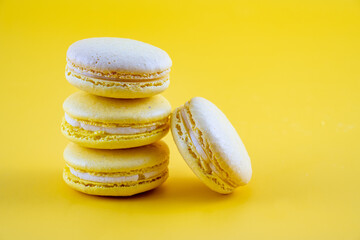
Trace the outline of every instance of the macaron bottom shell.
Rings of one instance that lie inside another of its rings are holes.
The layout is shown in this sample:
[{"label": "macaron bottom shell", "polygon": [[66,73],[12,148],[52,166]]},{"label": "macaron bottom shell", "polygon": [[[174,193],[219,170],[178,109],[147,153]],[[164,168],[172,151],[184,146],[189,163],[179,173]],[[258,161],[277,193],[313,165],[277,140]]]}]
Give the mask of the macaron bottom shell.
[{"label": "macaron bottom shell", "polygon": [[227,194],[232,193],[235,188],[224,181],[215,173],[204,168],[201,163],[202,160],[193,143],[185,127],[180,114],[181,107],[175,110],[172,114],[171,119],[171,127],[173,138],[178,148],[180,153],[186,162],[189,167],[191,168],[198,178],[212,190],[219,193],[223,194]]},{"label": "macaron bottom shell", "polygon": [[160,93],[164,91],[169,87],[170,81],[168,76],[158,79],[146,81],[124,81],[106,80],[89,77],[66,70],[66,74],[65,75],[68,82],[79,89],[92,94],[105,97],[116,98],[124,98],[129,99],[150,97]]},{"label": "macaron bottom shell", "polygon": [[84,147],[102,149],[117,149],[130,148],[142,146],[150,144],[155,142],[161,139],[168,133],[169,129],[169,125],[167,124],[163,126],[152,131],[143,133],[126,135],[114,134],[108,134],[100,131],[94,132],[82,129],[82,128],[72,126],[63,119],[61,126],[61,130],[64,136],[71,141],[80,145]]},{"label": "macaron bottom shell", "polygon": [[157,176],[147,179],[137,181],[117,183],[102,183],[89,181],[81,179],[77,177],[71,173],[68,167],[65,167],[63,173],[63,178],[66,184],[77,191],[91,195],[106,196],[131,196],[140,193],[148,191],[158,187],[165,182],[168,177],[168,171],[167,169],[163,172]]}]

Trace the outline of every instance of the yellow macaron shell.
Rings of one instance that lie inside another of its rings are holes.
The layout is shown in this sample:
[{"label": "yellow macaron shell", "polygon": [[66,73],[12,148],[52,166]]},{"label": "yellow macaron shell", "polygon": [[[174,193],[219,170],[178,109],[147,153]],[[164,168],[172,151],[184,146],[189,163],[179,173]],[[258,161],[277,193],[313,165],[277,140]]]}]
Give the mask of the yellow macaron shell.
[{"label": "yellow macaron shell", "polygon": [[[188,164],[199,178],[208,186],[213,190],[222,193],[230,193],[238,186],[247,184],[251,178],[252,172],[250,159],[244,146],[239,136],[234,128],[224,114],[213,104],[206,99],[197,97],[192,99],[183,106],[175,110],[172,115],[171,126],[173,137],[178,147],[180,152]],[[187,120],[184,120],[184,115],[186,115]],[[190,130],[186,125],[190,126]]]},{"label": "yellow macaron shell", "polygon": [[[64,157],[66,164],[63,176],[66,183],[71,187],[77,190],[85,193],[94,195],[121,196],[128,196],[152,189],[160,185],[166,180],[168,173],[169,150],[167,146],[164,142],[160,141],[156,143],[142,147],[128,149],[114,150],[93,149],[85,148],[72,143],[67,146],[64,152]],[[123,180],[116,182],[103,180],[101,181],[85,179],[80,176],[75,176],[73,172],[83,174],[96,178],[106,179],[116,177]]]},{"label": "yellow macaron shell", "polygon": [[155,143],[141,147],[136,148],[109,150],[84,148],[73,143],[69,143],[65,150],[63,155],[66,163],[67,164],[73,167],[84,171],[103,172],[140,172],[146,169],[149,171],[167,166],[169,158],[169,151],[168,147],[164,141],[159,141]]},{"label": "yellow macaron shell", "polygon": [[119,38],[91,38],[78,41],[71,45],[67,52],[67,64],[65,72],[65,77],[71,84],[80,89],[96,95],[117,98],[140,98],[152,96],[165,90],[169,85],[169,74],[172,61],[166,52],[152,45],[135,40]]},{"label": "yellow macaron shell", "polygon": [[63,133],[69,140],[77,143],[85,147],[109,149],[137,147],[152,143],[159,140],[166,135],[169,129],[169,116],[171,112],[171,107],[168,101],[160,95],[157,95],[149,98],[137,99],[122,99],[106,98],[79,91],[73,94],[66,99],[63,106],[66,115],[74,120],[83,124],[99,127],[112,128],[127,128],[134,129],[151,128],[151,130],[143,132],[127,134],[110,134],[100,130],[95,131],[87,130],[69,123],[66,119],[63,120],[61,128]]},{"label": "yellow macaron shell", "polygon": [[64,102],[63,107],[64,111],[71,116],[77,119],[109,123],[119,123],[138,124],[158,121],[169,117],[171,110],[171,104],[161,95],[157,95],[150,98],[136,99],[122,99],[106,98],[86,93],[86,92],[79,91],[69,96]]}]

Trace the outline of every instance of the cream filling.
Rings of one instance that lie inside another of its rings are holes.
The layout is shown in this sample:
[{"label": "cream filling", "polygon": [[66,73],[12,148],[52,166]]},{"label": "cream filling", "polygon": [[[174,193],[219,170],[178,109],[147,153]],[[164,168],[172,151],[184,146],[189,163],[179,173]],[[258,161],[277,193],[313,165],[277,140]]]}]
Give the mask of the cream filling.
[{"label": "cream filling", "polygon": [[[122,176],[96,176],[86,172],[80,172],[69,166],[68,166],[71,173],[75,176],[83,180],[104,183],[119,183],[137,181],[142,179],[140,179],[140,175]],[[147,179],[153,177],[161,173],[162,169],[159,170],[145,173],[141,174]]]},{"label": "cream filling", "polygon": [[169,69],[158,74],[159,76],[155,78],[151,79],[136,78],[132,79],[127,79],[125,74],[125,78],[118,78],[102,76],[97,75],[82,71],[72,67],[71,65],[67,64],[67,68],[71,71],[75,73],[80,74],[87,77],[96,79],[101,80],[113,81],[120,82],[136,82],[140,80],[142,81],[142,82],[147,80],[150,81],[157,81],[166,76],[170,71],[170,69]]},{"label": "cream filling", "polygon": [[188,115],[186,112],[185,108],[183,107],[180,111],[183,122],[184,120],[186,130],[190,137],[190,139],[195,147],[195,148],[197,152],[200,156],[208,165],[214,174],[220,177],[223,181],[228,183],[231,186],[237,186],[235,185],[222,177],[215,165],[210,161],[210,158],[196,137],[196,136],[193,130],[192,129]]},{"label": "cream filling", "polygon": [[96,132],[94,131],[102,131],[109,134],[119,134],[123,135],[136,134],[147,132],[149,132],[156,129],[158,126],[141,127],[137,128],[129,127],[105,127],[92,125],[81,122],[78,121],[72,118],[67,114],[65,112],[65,119],[67,123],[74,127],[79,127],[85,130]]},{"label": "cream filling", "polygon": [[190,121],[184,107],[180,111],[182,118],[185,124],[186,131],[187,131],[193,144],[194,145],[197,152],[206,163],[208,164],[212,171],[218,174],[218,171],[217,171],[215,166],[213,165],[209,159],[210,159],[201,145],[195,135],[194,131],[193,131],[191,126]]}]

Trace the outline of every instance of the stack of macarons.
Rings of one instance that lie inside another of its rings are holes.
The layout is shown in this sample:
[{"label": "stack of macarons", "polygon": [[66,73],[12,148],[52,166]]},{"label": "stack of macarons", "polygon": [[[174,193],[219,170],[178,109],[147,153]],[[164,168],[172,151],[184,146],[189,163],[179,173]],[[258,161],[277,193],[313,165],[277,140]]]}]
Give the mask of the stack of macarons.
[{"label": "stack of macarons", "polygon": [[170,104],[160,93],[169,87],[169,74],[172,61],[166,52],[154,46],[134,40],[118,38],[92,38],[78,41],[71,45],[67,52],[66,79],[74,86],[82,90],[68,97],[63,104],[65,115],[61,127],[62,132],[71,142],[64,151],[65,167],[63,175],[65,182],[71,187],[86,194],[112,196],[128,196],[154,189],[163,183],[168,177],[169,150],[166,144],[161,140],[171,128],[173,138],[182,156],[193,171],[210,189],[223,194],[231,193],[236,187],[247,184],[251,180],[252,170],[249,156],[236,130],[222,112],[212,102],[197,96],[171,112]]},{"label": "stack of macarons", "polygon": [[132,195],[155,188],[163,183],[168,177],[169,150],[166,144],[160,140],[168,133],[170,126],[171,105],[163,96],[157,95],[169,87],[169,74],[172,61],[166,52],[149,44],[129,39],[115,38],[92,38],[78,41],[71,45],[67,52],[67,61],[65,76],[69,83],[81,90],[68,97],[63,104],[65,115],[61,125],[61,130],[65,137],[71,141],[64,151],[65,166],[63,177],[66,183],[71,187],[82,192],[95,195],[124,196]]}]

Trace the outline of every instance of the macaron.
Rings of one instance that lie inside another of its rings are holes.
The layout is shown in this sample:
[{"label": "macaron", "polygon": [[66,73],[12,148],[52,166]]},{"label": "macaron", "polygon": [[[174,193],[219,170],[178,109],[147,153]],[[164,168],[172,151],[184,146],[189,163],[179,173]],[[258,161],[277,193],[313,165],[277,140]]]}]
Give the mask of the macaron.
[{"label": "macaron", "polygon": [[171,112],[171,107],[168,101],[162,95],[157,95],[149,98],[137,99],[119,99],[102,97],[79,91],[69,96],[65,101],[63,105],[65,116],[62,122],[61,127],[62,133],[71,141],[85,147],[105,149],[116,149],[136,147],[150,144],[159,140],[167,134],[169,130],[169,120]]},{"label": "macaron", "polygon": [[171,118],[171,129],[174,140],[182,156],[193,171],[210,189],[219,193],[226,194],[231,193],[236,187],[247,184],[250,180],[252,175],[251,161],[243,143],[235,129],[224,114],[211,102],[201,97],[195,97],[173,112]]},{"label": "macaron", "polygon": [[109,150],[84,148],[73,143],[68,144],[64,152],[64,157],[66,165],[63,172],[63,179],[69,186],[76,190],[87,194],[107,196],[129,196],[150,190],[159,186],[167,179],[168,175],[169,149],[164,142],[160,141],[153,144],[138,148]]},{"label": "macaron", "polygon": [[91,38],[78,41],[72,44],[68,49],[66,58],[67,62],[65,73],[66,79],[74,86],[84,91],[100,96],[116,98],[141,98],[153,96],[167,89],[169,85],[169,73],[172,62],[168,54],[164,51],[156,47],[149,44],[134,40],[121,38],[110,38]]}]

